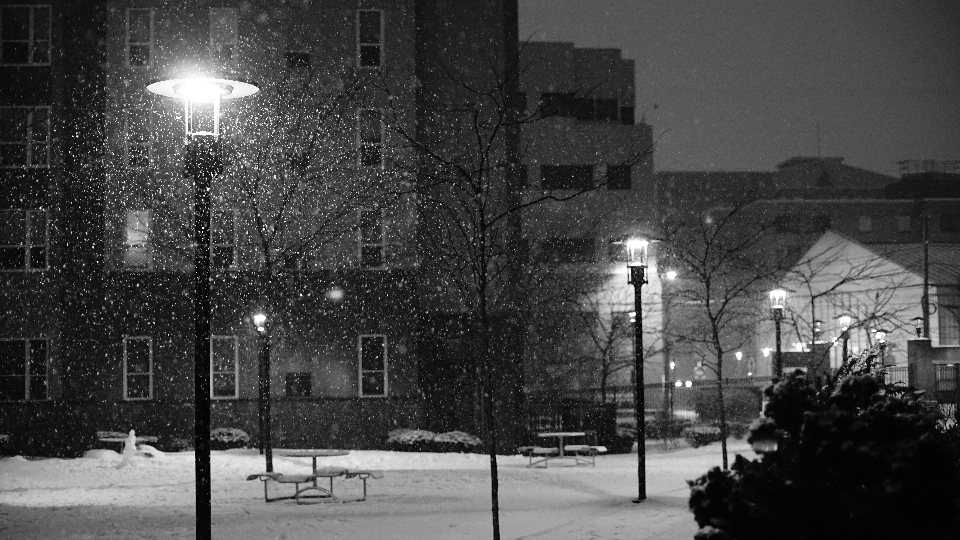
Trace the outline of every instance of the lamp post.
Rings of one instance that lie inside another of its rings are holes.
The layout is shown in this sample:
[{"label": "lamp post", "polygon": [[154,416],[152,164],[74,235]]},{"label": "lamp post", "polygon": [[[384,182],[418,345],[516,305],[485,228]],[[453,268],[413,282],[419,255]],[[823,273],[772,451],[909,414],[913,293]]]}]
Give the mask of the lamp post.
[{"label": "lamp post", "polygon": [[783,318],[786,299],[786,291],[778,288],[771,291],[769,294],[772,315],[775,325],[775,342],[776,348],[774,374],[774,378],[782,378],[783,372],[783,365],[781,343],[781,322]]},{"label": "lamp post", "polygon": [[194,178],[194,236],[195,294],[194,303],[195,431],[194,436],[196,489],[197,539],[209,539],[211,535],[210,422],[211,371],[210,358],[211,351],[210,332],[210,222],[211,206],[210,189],[212,178],[223,171],[222,151],[219,140],[219,126],[220,106],[223,100],[255,95],[259,90],[256,86],[238,81],[210,78],[168,79],[148,85],[147,90],[157,95],[184,100],[184,117],[186,152],[183,174]]},{"label": "lamp post", "polygon": [[645,463],[645,408],[643,358],[642,320],[642,285],[648,282],[646,277],[648,244],[646,240],[632,238],[625,241],[628,253],[628,283],[634,286],[634,297],[636,314],[635,333],[635,361],[634,365],[635,377],[634,383],[635,403],[635,417],[637,434],[638,456],[638,497],[632,502],[637,503],[646,500]]},{"label": "lamp post", "polygon": [[851,323],[851,317],[848,315],[840,315],[837,319],[841,329],[842,349],[841,367],[846,362],[848,355],[849,327]]},{"label": "lamp post", "polygon": [[671,359],[671,347],[668,333],[670,305],[670,297],[669,292],[670,282],[676,279],[678,273],[674,270],[667,270],[662,276],[667,279],[661,279],[662,328],[663,350],[663,396],[662,396],[665,419],[668,423],[672,423],[673,419],[672,415],[673,395],[673,391],[669,381],[674,365]]},{"label": "lamp post", "polygon": [[922,336],[924,325],[924,318],[919,316],[912,319],[915,328],[916,336],[919,340]]},{"label": "lamp post", "polygon": [[271,346],[270,325],[271,321],[265,313],[259,312],[252,315],[252,321],[258,335],[258,369],[259,375],[258,379],[259,401],[259,450],[261,455],[265,455],[266,472],[273,472],[272,455],[270,378],[271,371],[270,364],[270,350]]}]

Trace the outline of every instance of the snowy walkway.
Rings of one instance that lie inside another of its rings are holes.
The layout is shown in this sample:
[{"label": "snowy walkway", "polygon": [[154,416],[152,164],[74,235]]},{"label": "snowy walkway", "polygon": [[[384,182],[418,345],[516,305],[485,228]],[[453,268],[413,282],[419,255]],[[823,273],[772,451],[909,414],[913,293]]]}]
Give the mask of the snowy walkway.
[{"label": "snowy walkway", "polygon": [[[213,452],[212,463],[214,539],[244,539],[445,540],[490,538],[488,457],[482,455],[401,453],[363,450],[325,461],[324,465],[384,470],[385,478],[369,482],[370,499],[364,503],[299,506],[288,501],[264,504],[261,483],[244,480],[247,474],[263,470],[262,458],[253,451]],[[194,520],[193,453],[167,454],[164,459],[138,458],[131,466],[115,469],[119,456],[109,451],[102,459],[28,460],[19,457],[0,460],[0,538],[35,539],[192,539]],[[506,456],[499,459],[501,498],[501,529],[504,540],[663,539],[691,539],[696,529],[687,505],[688,489],[685,482],[720,463],[720,447],[716,444],[697,449],[683,448],[666,453],[650,445],[647,454],[648,500],[638,506],[629,501],[636,493],[636,455],[598,456],[596,467],[552,467],[548,469],[527,469],[525,456]],[[275,457],[275,471],[306,474],[311,467],[309,458]],[[359,481],[338,482],[337,493],[346,496],[360,489]],[[731,440],[731,462],[736,452],[754,456],[746,443]]]}]

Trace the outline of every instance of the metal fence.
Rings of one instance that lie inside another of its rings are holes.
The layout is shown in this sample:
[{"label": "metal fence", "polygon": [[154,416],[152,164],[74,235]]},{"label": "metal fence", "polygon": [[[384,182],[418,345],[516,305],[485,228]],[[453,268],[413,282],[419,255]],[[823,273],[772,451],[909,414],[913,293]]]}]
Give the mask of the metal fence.
[{"label": "metal fence", "polygon": [[[696,421],[711,421],[718,413],[716,404],[717,385],[715,380],[691,381],[690,386],[681,386],[657,384],[645,384],[644,389],[644,417],[650,419],[665,411],[678,418],[685,418]],[[755,418],[762,411],[762,390],[771,384],[771,377],[753,377],[740,379],[726,379],[723,386],[726,411],[731,418]],[[634,388],[631,384],[607,387],[605,396],[596,388],[565,392],[563,399],[584,403],[609,403],[615,407],[616,425],[631,426],[635,424]],[[542,400],[533,399],[539,404],[537,410],[531,410],[531,425],[556,428],[559,412],[543,406]]]}]

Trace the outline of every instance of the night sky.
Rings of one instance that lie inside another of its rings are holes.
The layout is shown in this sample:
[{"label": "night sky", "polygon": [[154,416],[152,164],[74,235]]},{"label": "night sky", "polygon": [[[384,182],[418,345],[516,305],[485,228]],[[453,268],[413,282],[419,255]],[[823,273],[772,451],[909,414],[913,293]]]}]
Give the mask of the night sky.
[{"label": "night sky", "polygon": [[520,39],[574,42],[579,47],[621,48],[624,57],[636,61],[637,118],[644,116],[660,140],[654,161],[657,170],[773,170],[776,164],[794,155],[818,155],[818,122],[821,155],[845,157],[844,163],[898,176],[896,161],[903,159],[960,160],[960,1],[948,0],[520,0]]}]

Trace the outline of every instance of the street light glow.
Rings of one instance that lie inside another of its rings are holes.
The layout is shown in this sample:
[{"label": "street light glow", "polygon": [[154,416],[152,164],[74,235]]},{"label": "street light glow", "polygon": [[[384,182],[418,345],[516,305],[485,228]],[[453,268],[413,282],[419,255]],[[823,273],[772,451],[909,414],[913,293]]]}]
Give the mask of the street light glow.
[{"label": "street light glow", "polygon": [[672,280],[676,279],[678,273],[674,270],[669,270],[666,272],[666,276],[668,280]]}]

